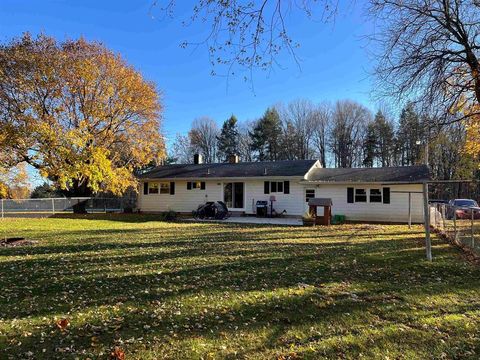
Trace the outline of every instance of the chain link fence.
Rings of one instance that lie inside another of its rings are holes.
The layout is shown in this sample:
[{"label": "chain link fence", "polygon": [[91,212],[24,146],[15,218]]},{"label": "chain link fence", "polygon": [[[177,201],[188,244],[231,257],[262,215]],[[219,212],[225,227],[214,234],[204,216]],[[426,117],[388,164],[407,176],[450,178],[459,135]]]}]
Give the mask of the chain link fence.
[{"label": "chain link fence", "polygon": [[472,206],[457,206],[450,203],[438,203],[434,204],[430,204],[430,221],[431,227],[447,238],[452,242],[466,249],[471,251],[478,256],[480,256],[480,208]]},{"label": "chain link fence", "polygon": [[46,217],[58,214],[64,214],[73,213],[74,206],[80,206],[85,209],[87,213],[103,213],[126,212],[131,212],[135,206],[135,200],[132,198],[103,198],[75,197],[73,198],[56,198],[34,199],[0,199],[0,209],[1,217]]}]

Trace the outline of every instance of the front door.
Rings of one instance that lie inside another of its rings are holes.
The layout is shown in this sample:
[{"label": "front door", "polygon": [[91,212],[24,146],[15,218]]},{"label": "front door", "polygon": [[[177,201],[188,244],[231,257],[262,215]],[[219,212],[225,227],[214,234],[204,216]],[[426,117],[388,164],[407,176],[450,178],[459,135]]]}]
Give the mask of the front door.
[{"label": "front door", "polygon": [[240,209],[244,209],[244,182],[230,182],[228,183],[224,183],[223,186],[224,201],[228,208]]}]

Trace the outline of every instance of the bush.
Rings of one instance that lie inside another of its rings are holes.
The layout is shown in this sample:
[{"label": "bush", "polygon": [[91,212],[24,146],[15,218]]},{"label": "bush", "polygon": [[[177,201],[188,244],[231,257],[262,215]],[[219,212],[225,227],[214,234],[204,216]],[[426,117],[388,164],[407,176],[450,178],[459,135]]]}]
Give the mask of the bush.
[{"label": "bush", "polygon": [[170,211],[162,212],[160,215],[160,219],[164,221],[173,221],[177,219],[177,214],[175,211],[169,210]]}]

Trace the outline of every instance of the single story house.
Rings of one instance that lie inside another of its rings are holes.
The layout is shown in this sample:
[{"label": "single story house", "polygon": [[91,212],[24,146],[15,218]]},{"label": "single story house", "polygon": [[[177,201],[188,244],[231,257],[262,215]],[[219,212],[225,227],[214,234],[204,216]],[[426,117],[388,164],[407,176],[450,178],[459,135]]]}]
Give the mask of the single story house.
[{"label": "single story house", "polygon": [[412,222],[423,223],[423,204],[422,183],[429,180],[429,171],[427,166],[418,166],[375,168],[323,168],[318,160],[301,160],[266,162],[238,162],[238,157],[234,156],[230,162],[207,164],[201,163],[201,156],[195,156],[194,164],[176,164],[159,166],[139,176],[141,187],[139,192],[138,209],[143,212],[160,212],[171,210],[182,213],[190,213],[200,205],[208,201],[224,201],[232,213],[256,215],[256,201],[270,201],[274,197],[273,207],[278,212],[285,211],[287,216],[302,216],[308,208],[308,200],[314,197],[331,198],[333,202],[332,213],[345,215],[347,220],[358,221],[393,222],[407,222],[411,213]]}]

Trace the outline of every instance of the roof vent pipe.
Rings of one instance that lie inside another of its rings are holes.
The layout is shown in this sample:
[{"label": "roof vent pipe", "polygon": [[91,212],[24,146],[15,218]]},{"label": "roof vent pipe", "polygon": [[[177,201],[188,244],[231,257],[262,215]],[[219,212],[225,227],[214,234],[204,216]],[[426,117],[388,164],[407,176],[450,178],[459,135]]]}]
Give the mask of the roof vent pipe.
[{"label": "roof vent pipe", "polygon": [[267,175],[267,169],[265,166],[264,171],[264,175]]},{"label": "roof vent pipe", "polygon": [[202,155],[197,153],[198,154],[194,154],[194,164],[201,164],[203,163],[203,159]]}]

